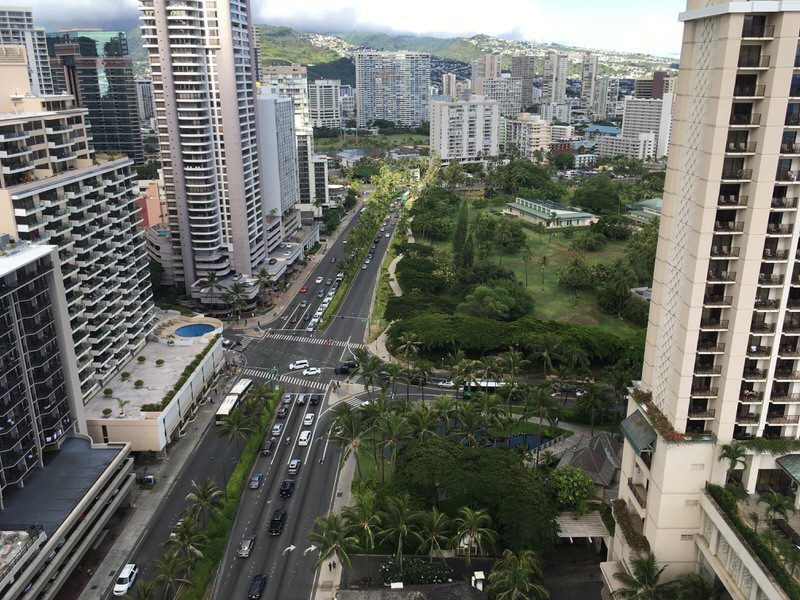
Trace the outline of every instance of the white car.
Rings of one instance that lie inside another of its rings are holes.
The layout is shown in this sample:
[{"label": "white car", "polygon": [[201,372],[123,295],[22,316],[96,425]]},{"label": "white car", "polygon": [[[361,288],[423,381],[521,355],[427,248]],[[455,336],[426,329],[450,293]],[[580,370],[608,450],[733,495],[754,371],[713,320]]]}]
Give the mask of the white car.
[{"label": "white car", "polygon": [[385,233],[384,237],[386,238],[390,238],[390,233],[386,232],[388,233]]},{"label": "white car", "polygon": [[322,276],[315,278],[315,283],[318,284],[319,284],[323,283],[324,279]]},{"label": "white car", "polygon": [[310,430],[303,430],[300,434],[298,441],[298,446],[307,446],[309,445],[312,433]]},{"label": "white car", "polygon": [[133,585],[138,574],[139,570],[137,564],[129,563],[123,567],[117,579],[113,588],[113,596],[122,596],[126,595]]},{"label": "white car", "polygon": [[299,360],[290,364],[289,367],[290,370],[296,370],[303,369],[309,366],[309,362],[310,361],[302,359],[304,360]]},{"label": "white car", "polygon": [[450,380],[443,380],[436,384],[440,387],[447,388],[453,388],[456,386],[455,385],[454,381]]},{"label": "white car", "polygon": [[315,418],[315,414],[313,413],[306,413],[303,420],[303,425],[306,426],[312,426],[314,422]]},{"label": "white car", "polygon": [[302,373],[305,376],[309,376],[318,375],[321,373],[321,369],[317,367],[309,367],[305,369],[304,369]]}]

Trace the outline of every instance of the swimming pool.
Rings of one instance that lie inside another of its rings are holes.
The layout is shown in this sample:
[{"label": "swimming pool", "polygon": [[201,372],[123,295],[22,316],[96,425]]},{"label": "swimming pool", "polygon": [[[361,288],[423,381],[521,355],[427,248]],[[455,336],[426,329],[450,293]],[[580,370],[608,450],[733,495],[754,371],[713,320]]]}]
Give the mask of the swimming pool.
[{"label": "swimming pool", "polygon": [[197,323],[182,326],[175,330],[176,335],[189,338],[194,337],[199,337],[208,333],[209,333],[215,329],[213,325],[205,323]]}]

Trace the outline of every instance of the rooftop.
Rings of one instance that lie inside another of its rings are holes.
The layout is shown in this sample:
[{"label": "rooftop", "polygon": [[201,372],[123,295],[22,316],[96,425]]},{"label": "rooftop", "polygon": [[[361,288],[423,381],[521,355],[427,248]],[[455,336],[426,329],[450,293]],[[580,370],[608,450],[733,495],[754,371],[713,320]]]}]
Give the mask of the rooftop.
[{"label": "rooftop", "polygon": [[13,246],[5,245],[0,249],[0,277],[3,277],[33,262],[50,254],[53,250],[57,250],[57,246],[47,245],[30,245],[23,241],[17,241]]},{"label": "rooftop", "polygon": [[[109,419],[144,419],[140,412],[141,406],[145,404],[158,403],[179,379],[187,365],[200,353],[205,349],[206,345],[200,343],[189,345],[168,345],[158,342],[148,341],[143,349],[112,378],[105,386],[113,391],[110,398],[100,393],[94,396],[85,407],[85,415],[87,419],[103,419],[103,410],[107,408],[113,409]],[[119,400],[130,402],[125,407],[125,416],[119,416]],[[131,377],[126,381],[122,379],[121,372],[129,372]],[[141,388],[135,388],[135,382],[140,379],[145,383]],[[164,363],[160,367],[155,364],[158,359],[163,359]],[[137,360],[140,355],[147,359],[141,363]]]},{"label": "rooftop", "polygon": [[507,206],[544,218],[549,218],[553,212],[558,217],[572,217],[570,218],[583,217],[589,218],[597,216],[591,213],[552,201],[544,200],[529,200],[521,198],[517,198],[515,202],[508,202]]},{"label": "rooftop", "polygon": [[395,590],[383,588],[379,589],[347,590],[342,589],[338,590],[336,596],[337,600],[484,600],[488,597],[482,592],[464,582],[455,582],[446,584],[409,586],[404,589]]},{"label": "rooftop", "polygon": [[558,466],[570,466],[582,469],[596,485],[609,486],[613,481],[616,473],[620,466],[622,443],[618,438],[607,432],[601,432],[588,439],[584,438],[575,449],[568,449],[562,456]]}]

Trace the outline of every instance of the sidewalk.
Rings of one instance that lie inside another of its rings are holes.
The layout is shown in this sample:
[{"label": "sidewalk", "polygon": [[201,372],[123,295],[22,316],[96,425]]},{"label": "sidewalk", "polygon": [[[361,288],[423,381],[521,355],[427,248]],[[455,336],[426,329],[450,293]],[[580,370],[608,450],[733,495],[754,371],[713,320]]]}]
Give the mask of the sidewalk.
[{"label": "sidewalk", "polygon": [[[151,520],[157,512],[162,501],[168,495],[187,461],[194,451],[202,436],[213,420],[218,405],[207,402],[199,408],[197,419],[189,427],[186,435],[170,448],[165,459],[147,469],[148,474],[155,475],[157,484],[152,490],[140,489],[135,486],[131,493],[131,510],[115,542],[100,564],[94,569],[94,573],[81,594],[78,600],[95,600],[106,596],[121,566],[125,564],[147,530]],[[222,398],[232,385],[236,378],[236,373],[228,375],[222,375],[218,384],[219,391],[215,397]]]},{"label": "sidewalk", "polygon": [[403,296],[403,291],[396,279],[396,267],[399,261],[403,258],[404,254],[399,254],[394,258],[388,266],[387,270],[389,277],[389,283],[393,293],[397,297]]}]

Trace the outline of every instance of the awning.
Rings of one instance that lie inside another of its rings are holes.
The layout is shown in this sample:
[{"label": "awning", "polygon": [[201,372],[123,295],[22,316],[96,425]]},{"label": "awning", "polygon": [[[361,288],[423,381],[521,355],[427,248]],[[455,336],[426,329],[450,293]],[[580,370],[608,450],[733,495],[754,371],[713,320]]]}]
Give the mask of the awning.
[{"label": "awning", "polygon": [[654,452],[654,445],[657,438],[657,433],[644,416],[640,410],[637,410],[621,422],[620,426],[621,430],[625,437],[639,455],[644,451]]},{"label": "awning", "polygon": [[559,529],[558,537],[564,539],[569,539],[571,543],[574,538],[604,538],[610,535],[598,511],[575,517],[574,513],[563,513],[555,518]]},{"label": "awning", "polygon": [[776,462],[795,482],[800,483],[800,454],[788,454],[790,455],[783,456],[776,459]]}]

